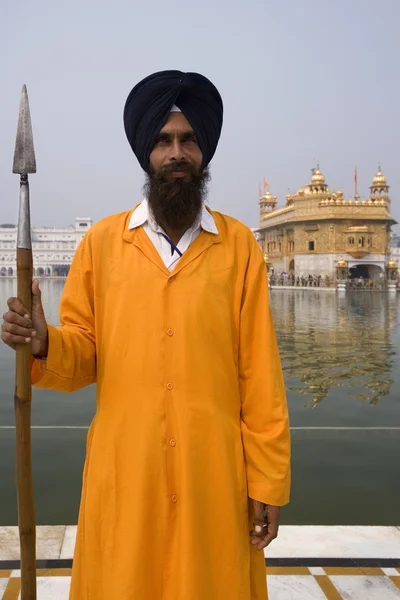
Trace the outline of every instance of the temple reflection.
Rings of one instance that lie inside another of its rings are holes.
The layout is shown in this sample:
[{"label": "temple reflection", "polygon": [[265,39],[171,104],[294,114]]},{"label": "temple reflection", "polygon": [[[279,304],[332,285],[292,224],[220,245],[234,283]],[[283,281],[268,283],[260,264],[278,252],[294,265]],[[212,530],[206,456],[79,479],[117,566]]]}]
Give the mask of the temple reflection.
[{"label": "temple reflection", "polygon": [[397,324],[399,308],[396,297],[379,293],[365,294],[349,293],[344,297],[332,292],[319,293],[272,290],[270,294],[271,303],[285,377],[287,390],[302,394],[310,398],[307,407],[315,407],[326,398],[332,388],[342,388],[341,397],[366,402],[373,406],[390,393],[392,382],[393,356],[396,352],[392,345],[391,330]]}]

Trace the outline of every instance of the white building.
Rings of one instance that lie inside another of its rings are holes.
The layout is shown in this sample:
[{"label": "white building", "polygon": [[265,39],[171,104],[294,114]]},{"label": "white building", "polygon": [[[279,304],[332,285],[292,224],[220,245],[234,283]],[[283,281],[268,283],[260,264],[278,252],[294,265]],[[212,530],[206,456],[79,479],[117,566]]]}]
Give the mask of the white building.
[{"label": "white building", "polygon": [[[92,218],[76,218],[75,226],[71,225],[65,228],[51,227],[32,227],[33,276],[67,276],[76,249],[87,230],[93,225]],[[3,223],[0,227],[0,276],[15,277],[17,273],[16,256],[17,226]]]}]

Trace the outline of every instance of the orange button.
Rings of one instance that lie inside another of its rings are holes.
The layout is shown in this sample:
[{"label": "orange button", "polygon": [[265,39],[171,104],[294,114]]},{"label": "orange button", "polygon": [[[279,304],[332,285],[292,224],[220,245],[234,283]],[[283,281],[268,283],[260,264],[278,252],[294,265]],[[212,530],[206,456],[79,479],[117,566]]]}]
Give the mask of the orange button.
[{"label": "orange button", "polygon": [[169,382],[168,384],[167,382],[167,388],[168,390],[172,390],[174,386],[173,385],[173,384]]},{"label": "orange button", "polygon": [[170,283],[174,281],[175,277],[174,276],[170,276],[168,279],[168,283],[169,281]]},{"label": "orange button", "polygon": [[170,442],[169,442],[171,446],[174,446],[172,447],[176,446],[176,441],[174,439],[170,439]]},{"label": "orange button", "polygon": [[167,332],[168,336],[173,336],[174,334],[174,333],[173,329],[168,329]]},{"label": "orange button", "polygon": [[178,496],[174,494],[171,498],[172,502],[176,503],[178,499],[177,497]]}]

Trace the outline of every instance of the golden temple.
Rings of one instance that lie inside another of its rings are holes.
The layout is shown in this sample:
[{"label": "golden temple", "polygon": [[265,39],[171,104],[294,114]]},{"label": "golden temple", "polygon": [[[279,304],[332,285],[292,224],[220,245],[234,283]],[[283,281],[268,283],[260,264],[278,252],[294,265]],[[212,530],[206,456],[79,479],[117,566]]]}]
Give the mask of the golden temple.
[{"label": "golden temple", "polygon": [[380,167],[370,186],[370,193],[368,199],[361,199],[356,191],[354,198],[345,198],[342,190],[331,191],[318,165],[312,172],[311,181],[296,192],[286,196],[286,206],[277,208],[277,198],[269,190],[259,199],[260,217],[259,226],[254,232],[263,251],[267,265],[277,273],[291,273],[296,276],[326,276],[335,278],[338,262],[341,258],[347,265],[351,276],[375,279],[386,273],[387,265],[390,258],[390,236],[391,226],[396,223],[391,214],[391,203],[389,195],[389,187]]}]

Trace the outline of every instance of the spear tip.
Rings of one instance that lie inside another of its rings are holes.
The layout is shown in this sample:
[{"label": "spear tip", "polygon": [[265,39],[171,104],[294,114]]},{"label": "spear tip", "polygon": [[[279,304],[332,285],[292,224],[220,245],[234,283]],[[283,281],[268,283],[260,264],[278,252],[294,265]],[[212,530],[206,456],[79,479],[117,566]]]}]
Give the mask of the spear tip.
[{"label": "spear tip", "polygon": [[20,104],[17,131],[13,167],[13,173],[20,174],[25,174],[36,173],[36,163],[34,150],[32,129],[28,96],[25,83],[22,87]]}]

